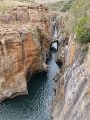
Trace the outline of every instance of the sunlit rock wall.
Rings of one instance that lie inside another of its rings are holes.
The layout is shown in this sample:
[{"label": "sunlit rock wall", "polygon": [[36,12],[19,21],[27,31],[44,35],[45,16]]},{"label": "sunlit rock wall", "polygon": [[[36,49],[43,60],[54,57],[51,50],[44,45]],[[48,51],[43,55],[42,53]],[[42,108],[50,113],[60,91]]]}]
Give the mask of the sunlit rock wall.
[{"label": "sunlit rock wall", "polygon": [[50,24],[48,8],[38,4],[32,4],[34,5],[26,6],[19,6],[8,13],[3,15],[0,15],[0,102],[5,99],[8,98],[12,98],[18,95],[25,94],[27,94],[28,93],[27,88],[27,82],[31,77],[34,74],[38,72],[45,71],[47,71],[48,67],[45,63],[47,57],[49,57],[49,51],[50,46],[49,35],[49,22]]},{"label": "sunlit rock wall", "polygon": [[53,120],[89,120],[90,118],[90,44],[88,44],[88,50],[86,54],[85,49],[82,48],[86,46],[83,46],[81,45],[76,43],[73,39],[74,39],[74,36],[72,34],[69,39],[68,45],[65,45],[64,49],[65,51],[64,58],[65,56],[65,64],[64,62],[63,67],[59,72],[59,77],[56,84],[55,88],[55,92],[56,96],[53,102],[52,116]]}]

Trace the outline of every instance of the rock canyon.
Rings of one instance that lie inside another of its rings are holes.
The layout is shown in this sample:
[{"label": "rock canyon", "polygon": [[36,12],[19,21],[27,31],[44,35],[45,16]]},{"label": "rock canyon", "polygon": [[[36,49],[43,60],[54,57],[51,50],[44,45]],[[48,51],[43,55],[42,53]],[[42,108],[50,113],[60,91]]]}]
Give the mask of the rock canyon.
[{"label": "rock canyon", "polygon": [[48,66],[45,63],[47,57],[49,57],[50,48],[49,33],[50,24],[49,19],[49,15],[48,8],[43,6],[40,4],[35,4],[28,6],[18,6],[17,8],[13,8],[7,15],[0,15],[0,102],[6,98],[12,98],[18,95],[25,94],[27,94],[28,93],[27,88],[27,82],[31,77],[35,73],[48,70]]},{"label": "rock canyon", "polygon": [[[6,13],[7,14],[0,14],[0,103],[7,98],[13,98],[19,95],[29,94],[28,93],[27,83],[34,74],[41,72],[47,72],[50,67],[45,60],[51,56],[51,60],[54,56],[55,52],[55,56],[54,60],[58,71],[57,63],[62,63],[62,66],[58,72],[56,70],[56,76],[52,71],[53,76],[47,73],[46,78],[50,77],[50,80],[54,79],[56,83],[55,88],[53,88],[54,92],[55,92],[55,96],[52,103],[51,116],[52,120],[90,120],[90,77],[90,24],[89,26],[90,20],[90,8],[89,10],[90,1],[86,0],[82,0],[78,1],[79,0],[72,0],[62,1],[56,0],[58,1],[51,4],[48,0],[49,5],[45,6],[41,4],[35,3],[28,5],[19,5]],[[58,51],[51,45],[56,42],[58,46]],[[53,51],[53,56],[50,52],[51,48]],[[55,70],[53,62],[51,67]],[[43,91],[44,91],[45,87],[47,88],[45,83]],[[49,96],[46,100],[48,101],[50,100]],[[42,116],[42,120],[48,120],[44,119]],[[48,105],[47,103],[46,109]],[[38,1],[41,2],[41,0]]]}]

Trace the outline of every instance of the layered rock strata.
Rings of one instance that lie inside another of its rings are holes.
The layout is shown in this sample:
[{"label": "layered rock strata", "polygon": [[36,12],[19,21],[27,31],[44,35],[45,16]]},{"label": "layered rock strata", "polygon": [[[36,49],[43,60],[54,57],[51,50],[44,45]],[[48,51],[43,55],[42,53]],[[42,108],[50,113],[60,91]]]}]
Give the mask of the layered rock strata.
[{"label": "layered rock strata", "polygon": [[49,35],[49,15],[47,7],[37,4],[36,5],[34,4],[35,5],[25,6],[19,6],[8,13],[3,15],[0,15],[0,102],[7,98],[12,98],[18,95],[25,94],[29,93],[28,92],[27,87],[27,82],[33,74],[34,74],[41,71],[47,71],[48,67],[45,63],[47,57],[49,57],[49,50],[50,46]]},{"label": "layered rock strata", "polygon": [[[69,39],[68,43],[63,46],[60,45],[59,50],[57,54],[56,61],[58,57],[58,60],[63,63],[63,67],[62,68],[57,74],[55,77],[55,81],[57,81],[55,88],[55,92],[56,96],[53,102],[52,116],[53,120],[89,120],[90,118],[90,44],[83,46],[75,42],[74,38],[76,37],[73,35],[71,35],[68,37]],[[68,39],[64,39],[66,42],[67,40]],[[63,42],[63,39],[60,41],[62,41],[61,43]],[[63,62],[62,60],[61,58],[63,58]],[[87,50],[87,54],[86,52]],[[59,37],[60,39],[60,36]],[[62,47],[64,48],[61,48]],[[59,57],[60,56],[62,57]]]}]

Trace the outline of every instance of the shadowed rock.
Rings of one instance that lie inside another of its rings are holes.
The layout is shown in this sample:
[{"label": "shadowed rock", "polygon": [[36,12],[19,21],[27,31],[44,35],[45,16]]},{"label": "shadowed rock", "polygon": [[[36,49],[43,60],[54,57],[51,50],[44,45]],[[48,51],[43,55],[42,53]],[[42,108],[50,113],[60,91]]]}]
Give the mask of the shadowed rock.
[{"label": "shadowed rock", "polygon": [[[47,57],[49,57],[49,52],[50,46],[49,35],[48,38],[43,38],[42,40],[42,35],[45,34],[49,34],[49,16],[48,9],[42,5],[36,4],[38,5],[24,6],[19,6],[16,8],[15,8],[6,15],[0,15],[0,60],[0,102],[7,98],[12,98],[18,95],[26,94],[28,93],[27,88],[27,82],[31,77],[33,75],[38,72],[45,71],[49,70],[48,69],[48,66],[43,62],[45,62]],[[43,56],[43,51],[44,53],[44,59]],[[42,45],[41,43],[42,41]]]}]

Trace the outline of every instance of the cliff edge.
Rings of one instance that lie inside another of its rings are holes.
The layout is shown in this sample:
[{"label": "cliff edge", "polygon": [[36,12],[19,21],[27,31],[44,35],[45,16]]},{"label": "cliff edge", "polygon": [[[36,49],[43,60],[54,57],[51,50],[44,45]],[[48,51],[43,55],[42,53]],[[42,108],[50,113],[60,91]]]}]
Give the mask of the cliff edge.
[{"label": "cliff edge", "polygon": [[[58,38],[59,46],[58,51],[56,54],[55,61],[63,63],[63,66],[54,78],[56,82],[57,82],[54,90],[56,95],[54,100],[53,102],[52,115],[51,115],[53,120],[89,120],[90,118],[90,42],[90,38],[87,44],[86,41],[82,41],[84,42],[83,44],[77,41],[76,34],[73,34],[69,32],[64,23],[65,19],[65,15],[61,15],[61,13],[58,20],[58,16],[57,15],[57,20]],[[88,30],[87,26],[86,27]],[[83,37],[82,40],[84,39]]]},{"label": "cliff edge", "polygon": [[27,87],[27,82],[31,77],[35,73],[48,70],[48,66],[45,63],[47,57],[49,57],[49,50],[50,46],[49,35],[49,15],[48,8],[44,6],[41,4],[32,4],[34,5],[23,6],[19,6],[16,8],[14,8],[9,12],[5,14],[0,14],[0,102],[7,98],[12,98],[18,95],[25,94],[29,93],[28,92]]}]

